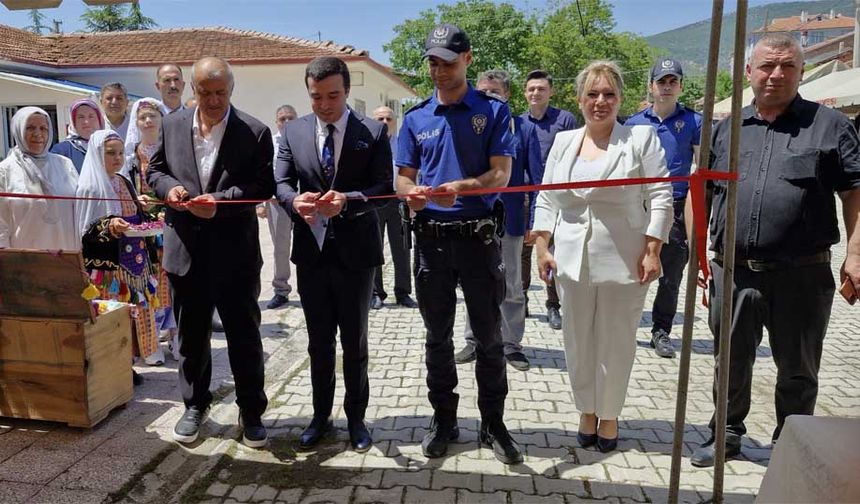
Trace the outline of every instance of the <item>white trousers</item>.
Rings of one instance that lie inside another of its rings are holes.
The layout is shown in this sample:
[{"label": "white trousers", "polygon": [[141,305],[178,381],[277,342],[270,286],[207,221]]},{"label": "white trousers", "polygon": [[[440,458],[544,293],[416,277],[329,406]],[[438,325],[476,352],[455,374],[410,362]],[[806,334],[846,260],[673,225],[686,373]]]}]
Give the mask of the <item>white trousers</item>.
[{"label": "white trousers", "polygon": [[567,367],[577,409],[582,412],[595,414],[602,419],[612,420],[618,417],[622,409],[637,346],[636,335],[649,285],[631,284],[593,284],[557,278],[556,283],[559,291],[562,315],[562,326]]}]

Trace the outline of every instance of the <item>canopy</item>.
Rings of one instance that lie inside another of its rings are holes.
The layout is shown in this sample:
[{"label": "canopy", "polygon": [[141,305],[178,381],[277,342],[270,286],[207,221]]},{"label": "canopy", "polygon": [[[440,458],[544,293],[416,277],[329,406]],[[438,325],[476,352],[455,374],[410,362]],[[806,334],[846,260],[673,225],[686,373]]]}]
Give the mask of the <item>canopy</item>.
[{"label": "canopy", "polygon": [[[836,61],[823,64],[805,73],[804,78],[799,89],[800,95],[805,99],[818,102],[826,106],[838,109],[860,106],[860,68],[844,70],[845,65]],[[728,116],[731,112],[731,96],[714,105],[714,118],[719,119]],[[753,93],[751,87],[746,87],[743,92],[742,105],[745,106],[751,103],[753,99]]]}]

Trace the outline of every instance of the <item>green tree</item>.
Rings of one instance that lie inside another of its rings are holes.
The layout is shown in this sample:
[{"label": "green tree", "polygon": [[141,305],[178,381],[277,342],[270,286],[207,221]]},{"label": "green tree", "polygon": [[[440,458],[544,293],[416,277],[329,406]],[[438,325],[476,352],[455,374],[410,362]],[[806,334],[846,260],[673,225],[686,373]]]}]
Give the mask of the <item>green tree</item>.
[{"label": "green tree", "polygon": [[43,23],[45,19],[45,15],[40,12],[39,9],[30,9],[29,15],[32,25],[26,27],[25,29],[34,33],[41,35],[47,27]]},{"label": "green tree", "polygon": [[576,97],[575,77],[590,61],[598,59],[612,59],[621,66],[625,82],[624,99],[620,113],[625,116],[638,110],[647,90],[648,71],[656,53],[640,36],[629,33],[614,33],[615,23],[609,3],[605,0],[595,0],[587,2],[572,2],[556,1],[540,22],[528,43],[528,60],[532,62],[532,67],[547,70],[554,78],[555,96],[553,105],[579,113]]},{"label": "green tree", "polygon": [[480,72],[493,69],[507,70],[515,77],[512,92],[512,108],[522,108],[524,102],[519,74],[525,62],[525,47],[532,31],[532,24],[525,14],[508,3],[497,4],[489,0],[462,0],[453,5],[441,4],[434,10],[421,11],[416,19],[408,19],[394,27],[395,37],[383,47],[391,56],[392,65],[421,96],[428,96],[433,89],[426,63],[422,59],[425,38],[435,25],[444,22],[455,24],[464,30],[469,36],[473,51],[473,62],[468,71],[469,80],[474,80]]},{"label": "green tree", "polygon": [[158,26],[154,19],[148,17],[143,15],[138,2],[134,0],[128,12],[125,6],[119,5],[109,5],[98,8],[88,8],[81,17],[86,27],[87,31],[96,32],[124,31],[129,30],[147,30]]},{"label": "green tree", "polygon": [[130,7],[129,14],[126,18],[126,30],[134,31],[143,30],[148,30],[159,26],[158,25],[153,18],[144,16],[139,6],[139,2],[135,0],[132,3]]}]

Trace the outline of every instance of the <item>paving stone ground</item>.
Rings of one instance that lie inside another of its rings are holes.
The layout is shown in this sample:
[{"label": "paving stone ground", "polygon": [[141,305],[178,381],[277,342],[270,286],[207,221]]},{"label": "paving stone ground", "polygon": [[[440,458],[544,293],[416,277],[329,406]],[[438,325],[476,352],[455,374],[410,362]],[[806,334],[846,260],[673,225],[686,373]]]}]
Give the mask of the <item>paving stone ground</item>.
[{"label": "paving stone ground", "polygon": [[[175,362],[163,368],[138,368],[148,379],[129,406],[88,432],[51,424],[3,419],[0,429],[0,502],[261,502],[307,503],[328,502],[560,503],[594,499],[610,502],[662,502],[667,500],[679,359],[659,359],[648,346],[651,303],[656,286],[651,289],[638,334],[639,346],[621,422],[619,450],[608,454],[580,448],[575,439],[578,423],[565,365],[561,333],[548,327],[544,314],[545,290],[532,287],[524,344],[533,368],[523,373],[508,367],[509,392],[505,422],[525,451],[525,463],[508,467],[495,460],[490,449],[479,447],[474,364],[459,366],[460,420],[461,436],[443,459],[426,459],[419,447],[433,414],[426,397],[423,325],[418,311],[388,305],[370,315],[370,360],[371,400],[366,416],[376,445],[366,454],[350,452],[342,407],[335,410],[337,431],[312,452],[297,452],[297,437],[312,416],[310,380],[306,357],[306,331],[298,302],[278,311],[264,311],[264,344],[267,354],[267,389],[271,402],[264,419],[272,439],[265,450],[252,450],[240,445],[223,338],[216,339],[215,380],[220,400],[204,430],[206,437],[190,448],[172,444],[169,432],[182,410],[175,384]],[[860,417],[860,312],[837,298],[824,348],[817,415]],[[757,358],[751,410],[743,456],[726,464],[725,493],[727,502],[753,502],[770,458],[775,368],[765,339]],[[708,437],[707,423],[711,415],[712,343],[702,306],[696,312],[684,455]],[[682,464],[681,501],[698,503],[710,497],[714,471],[692,467],[686,458]],[[460,343],[466,309],[459,299],[455,339]],[[266,265],[262,303],[268,299],[270,270]],[[834,267],[841,263],[844,245],[835,246]],[[339,373],[336,405],[343,400],[342,378]],[[264,254],[272,254],[268,234],[263,232]],[[392,264],[385,264],[386,281],[393,278]],[[680,337],[681,317],[676,317],[675,333]]]}]

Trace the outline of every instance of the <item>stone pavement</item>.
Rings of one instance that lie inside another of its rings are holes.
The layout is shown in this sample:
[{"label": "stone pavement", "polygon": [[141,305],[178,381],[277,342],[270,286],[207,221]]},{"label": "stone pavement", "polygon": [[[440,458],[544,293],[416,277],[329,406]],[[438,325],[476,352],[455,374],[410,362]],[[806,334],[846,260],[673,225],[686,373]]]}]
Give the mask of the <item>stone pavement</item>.
[{"label": "stone pavement", "polygon": [[[505,422],[525,451],[525,463],[510,468],[496,461],[489,449],[479,447],[474,364],[460,366],[460,438],[445,458],[427,460],[419,447],[432,413],[427,401],[423,355],[424,332],[419,311],[390,306],[370,314],[370,364],[371,396],[367,419],[376,444],[366,455],[349,451],[343,409],[335,411],[338,432],[313,452],[297,453],[297,437],[312,415],[304,322],[297,302],[278,312],[264,311],[264,344],[267,354],[267,385],[271,404],[264,418],[270,430],[270,445],[262,451],[241,446],[222,337],[217,342],[215,387],[220,399],[205,427],[203,439],[189,449],[170,442],[171,427],[181,413],[175,381],[175,362],[164,368],[138,368],[149,380],[136,391],[135,401],[88,433],[42,422],[4,421],[0,436],[0,501],[73,502],[349,502],[539,502],[559,503],[593,499],[614,502],[663,502],[667,499],[678,359],[660,359],[649,347],[651,289],[638,336],[639,346],[622,417],[619,450],[608,454],[580,448],[575,439],[578,419],[565,367],[561,333],[548,328],[544,315],[545,291],[533,286],[524,342],[533,369],[522,373],[508,367],[509,389]],[[819,415],[860,416],[860,311],[837,299],[824,349],[817,411]],[[753,502],[770,457],[775,370],[766,341],[760,348],[744,455],[726,465],[725,493],[727,502]],[[707,423],[711,415],[712,339],[706,324],[706,311],[699,306],[696,314],[684,455],[708,436]],[[713,470],[693,468],[685,458],[681,480],[683,501],[699,502],[710,497]],[[461,299],[455,332],[459,344],[465,312]],[[837,268],[845,245],[834,247]],[[339,375],[336,405],[342,401],[342,380]],[[271,251],[267,233],[263,232],[264,250]],[[386,264],[386,280],[393,278],[392,265]],[[262,273],[266,290],[271,269]],[[264,289],[262,303],[272,294]],[[680,315],[674,331],[680,334]]]}]

